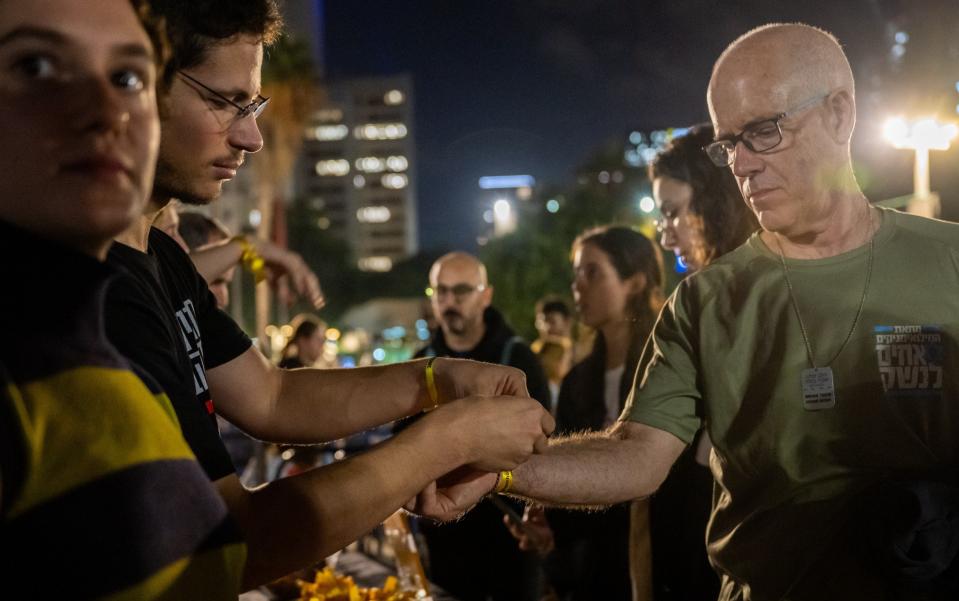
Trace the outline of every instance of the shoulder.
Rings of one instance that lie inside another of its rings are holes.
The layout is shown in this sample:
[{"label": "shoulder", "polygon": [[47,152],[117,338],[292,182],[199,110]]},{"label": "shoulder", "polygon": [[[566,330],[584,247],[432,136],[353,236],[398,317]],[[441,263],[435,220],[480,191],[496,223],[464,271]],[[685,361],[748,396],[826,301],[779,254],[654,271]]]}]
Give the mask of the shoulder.
[{"label": "shoulder", "polygon": [[190,261],[189,256],[175,240],[160,229],[154,227],[150,229],[149,238],[149,247],[155,254],[164,256],[172,260],[183,260]]},{"label": "shoulder", "polygon": [[149,242],[151,254],[155,256],[162,277],[175,301],[179,303],[181,299],[189,298],[196,304],[207,301],[206,296],[208,292],[206,283],[199,274],[189,255],[170,236],[155,228],[151,228]]},{"label": "shoulder", "polygon": [[890,219],[896,234],[913,239],[922,243],[940,245],[959,252],[959,224],[910,214],[891,209],[882,209],[884,217]]},{"label": "shoulder", "polygon": [[765,251],[763,244],[755,234],[742,245],[721,257],[701,270],[685,278],[676,288],[666,304],[670,311],[685,311],[695,315],[719,299],[737,298],[747,293],[765,278],[779,276],[779,266],[774,256]]}]

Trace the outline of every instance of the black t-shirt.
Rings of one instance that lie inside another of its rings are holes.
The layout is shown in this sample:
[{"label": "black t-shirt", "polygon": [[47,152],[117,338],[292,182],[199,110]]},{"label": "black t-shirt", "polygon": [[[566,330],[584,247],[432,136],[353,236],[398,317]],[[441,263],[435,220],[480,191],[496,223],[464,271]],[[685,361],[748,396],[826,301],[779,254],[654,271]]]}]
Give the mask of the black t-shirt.
[{"label": "black t-shirt", "polygon": [[156,228],[151,228],[147,254],[117,242],[109,250],[107,262],[123,273],[108,289],[105,311],[107,337],[121,352],[152,375],[169,397],[176,412],[184,436],[209,478],[214,481],[235,472],[229,456],[219,436],[215,418],[215,411],[206,376],[206,371],[228,362],[247,351],[251,345],[250,339],[227,314],[216,307],[215,299],[188,256],[174,240]]}]

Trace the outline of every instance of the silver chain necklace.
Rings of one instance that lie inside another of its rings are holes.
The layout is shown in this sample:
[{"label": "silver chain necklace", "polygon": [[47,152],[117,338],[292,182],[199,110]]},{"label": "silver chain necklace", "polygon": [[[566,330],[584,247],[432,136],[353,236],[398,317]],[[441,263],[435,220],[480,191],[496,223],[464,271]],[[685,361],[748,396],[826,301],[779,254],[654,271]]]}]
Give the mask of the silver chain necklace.
[{"label": "silver chain necklace", "polygon": [[791,302],[799,324],[810,367],[802,371],[801,379],[804,409],[817,410],[833,408],[836,401],[834,377],[831,367],[832,363],[839,357],[850,341],[860,321],[870,284],[874,258],[875,236],[872,232],[872,214],[870,208],[870,233],[868,263],[865,283],[860,301],[851,327],[836,354],[822,367],[817,367],[810,338],[801,314],[789,273],[779,235],[774,233],[778,248],[780,261]]}]

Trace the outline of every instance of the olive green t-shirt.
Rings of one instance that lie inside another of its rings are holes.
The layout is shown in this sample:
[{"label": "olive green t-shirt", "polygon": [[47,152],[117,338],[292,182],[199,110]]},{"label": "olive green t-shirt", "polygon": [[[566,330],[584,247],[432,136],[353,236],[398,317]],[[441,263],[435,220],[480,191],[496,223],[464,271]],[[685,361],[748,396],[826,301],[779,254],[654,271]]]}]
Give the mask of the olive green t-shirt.
[{"label": "olive green t-shirt", "polygon": [[882,478],[957,470],[959,457],[959,226],[883,209],[881,226],[874,239],[872,274],[859,322],[846,348],[836,356],[852,325],[863,294],[870,257],[870,244],[828,259],[785,261],[817,366],[830,364],[834,377],[835,407],[815,410],[804,406],[801,374],[811,366],[778,254],[768,248],[758,235],[680,285],[664,309],[644,353],[649,366],[638,382],[622,417],[668,431],[688,443],[700,426],[705,426],[715,447],[709,462],[717,484],[707,541],[711,560],[724,577],[722,599],[780,599],[881,598],[883,587],[874,571],[853,552],[859,493]]}]

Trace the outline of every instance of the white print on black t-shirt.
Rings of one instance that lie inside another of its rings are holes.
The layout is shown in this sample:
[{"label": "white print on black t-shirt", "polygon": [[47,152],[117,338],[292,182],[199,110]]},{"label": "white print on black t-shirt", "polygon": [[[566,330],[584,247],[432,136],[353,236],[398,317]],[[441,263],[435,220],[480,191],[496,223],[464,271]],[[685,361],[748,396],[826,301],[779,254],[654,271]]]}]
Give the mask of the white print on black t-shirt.
[{"label": "white print on black t-shirt", "polygon": [[182,309],[177,311],[175,315],[188,353],[193,367],[195,387],[195,391],[198,396],[208,389],[204,363],[201,337],[194,306],[191,300],[185,300]]},{"label": "white print on black t-shirt", "polygon": [[944,349],[941,325],[897,325],[895,326],[875,326],[876,349],[879,371],[886,394],[895,397],[926,397],[939,398],[943,382]]}]

